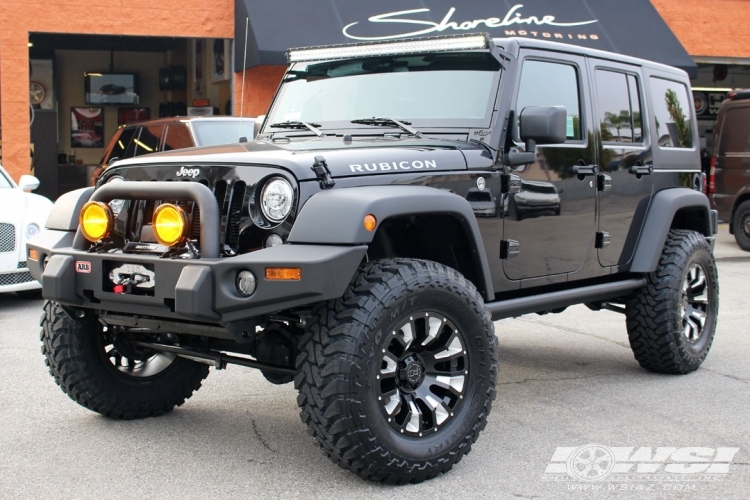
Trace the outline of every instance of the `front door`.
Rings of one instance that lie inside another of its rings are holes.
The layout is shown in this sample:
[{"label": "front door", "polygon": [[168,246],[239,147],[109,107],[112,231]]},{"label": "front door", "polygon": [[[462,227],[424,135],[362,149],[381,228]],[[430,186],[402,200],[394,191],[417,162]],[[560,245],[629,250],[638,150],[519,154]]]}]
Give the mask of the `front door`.
[{"label": "front door", "polygon": [[[577,271],[582,265],[593,242],[596,220],[596,150],[590,111],[583,96],[588,94],[585,60],[581,57],[566,55],[564,59],[551,58],[549,54],[529,50],[521,53],[522,66],[515,96],[515,114],[517,118],[526,106],[565,106],[567,113],[566,142],[558,145],[536,146],[537,162],[513,169],[509,172],[519,176],[522,181],[521,192],[508,195],[504,210],[503,245],[519,245],[517,255],[503,261],[504,272],[509,279],[516,280],[556,275],[564,280],[565,274]],[[518,126],[513,126],[513,139],[517,148],[522,149],[523,145],[518,134]]]}]

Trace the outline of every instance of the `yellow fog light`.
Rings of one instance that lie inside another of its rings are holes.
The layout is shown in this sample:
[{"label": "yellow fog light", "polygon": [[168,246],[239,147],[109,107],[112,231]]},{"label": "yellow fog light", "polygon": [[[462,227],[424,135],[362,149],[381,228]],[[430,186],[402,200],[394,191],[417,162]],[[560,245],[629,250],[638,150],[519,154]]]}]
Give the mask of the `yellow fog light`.
[{"label": "yellow fog light", "polygon": [[85,204],[81,210],[79,222],[81,230],[85,238],[91,242],[95,242],[107,237],[111,233],[113,222],[113,217],[111,209],[107,204],[101,202],[91,201]]},{"label": "yellow fog light", "polygon": [[185,238],[188,226],[187,221],[187,216],[181,208],[175,205],[169,204],[161,204],[155,211],[153,217],[152,228],[157,241],[161,244],[167,246],[174,246],[183,242]]}]

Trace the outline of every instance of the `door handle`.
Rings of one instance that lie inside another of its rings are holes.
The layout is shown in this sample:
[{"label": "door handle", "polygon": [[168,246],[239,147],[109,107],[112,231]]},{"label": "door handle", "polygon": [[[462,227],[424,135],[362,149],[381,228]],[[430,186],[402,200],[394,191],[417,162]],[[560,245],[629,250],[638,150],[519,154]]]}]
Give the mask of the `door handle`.
[{"label": "door handle", "polygon": [[598,175],[599,171],[599,166],[594,164],[590,165],[574,165],[571,169],[571,173],[577,176],[581,181],[587,176]]},{"label": "door handle", "polygon": [[634,174],[639,179],[642,175],[649,175],[653,174],[653,164],[648,164],[646,165],[634,165],[629,168],[628,171],[630,174]]}]

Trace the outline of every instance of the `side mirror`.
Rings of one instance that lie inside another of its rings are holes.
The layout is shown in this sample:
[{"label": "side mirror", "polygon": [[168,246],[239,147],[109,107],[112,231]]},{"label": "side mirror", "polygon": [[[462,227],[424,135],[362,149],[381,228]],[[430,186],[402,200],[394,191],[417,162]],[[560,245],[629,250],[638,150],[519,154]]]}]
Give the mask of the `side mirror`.
[{"label": "side mirror", "polygon": [[265,114],[263,115],[259,115],[259,116],[255,118],[253,134],[253,139],[257,138],[258,135],[264,121],[265,121],[266,116]]},{"label": "side mirror", "polygon": [[28,192],[32,191],[38,188],[40,184],[39,179],[34,176],[28,175],[22,175],[19,181],[18,185],[21,190]]},{"label": "side mirror", "polygon": [[566,109],[562,106],[536,106],[534,107],[527,107],[523,109],[520,115],[520,128],[519,133],[520,137],[527,145],[527,149],[533,150],[536,144],[558,144],[566,142]]},{"label": "side mirror", "polygon": [[510,151],[505,155],[504,162],[510,166],[519,166],[536,162],[536,144],[560,144],[566,142],[566,120],[567,116],[566,109],[562,106],[531,106],[523,109],[520,114],[519,136],[525,143],[525,153]]}]

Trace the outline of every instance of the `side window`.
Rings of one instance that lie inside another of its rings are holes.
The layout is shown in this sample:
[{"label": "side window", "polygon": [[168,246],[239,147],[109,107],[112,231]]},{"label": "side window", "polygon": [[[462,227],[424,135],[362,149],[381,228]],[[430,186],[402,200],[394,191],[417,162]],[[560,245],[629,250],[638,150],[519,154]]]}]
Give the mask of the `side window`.
[{"label": "side window", "polygon": [[[568,140],[582,140],[581,115],[579,97],[579,81],[577,68],[568,64],[531,60],[526,59],[523,64],[518,97],[516,105],[517,117],[527,106],[565,106],[567,114],[566,136]],[[516,131],[516,140],[520,139]]]},{"label": "side window", "polygon": [[637,80],[635,76],[615,71],[596,69],[596,76],[598,107],[598,117],[602,139],[606,143],[638,143],[642,141],[641,111]]},{"label": "side window", "polygon": [[133,140],[135,147],[133,156],[138,156],[159,151],[159,144],[164,126],[165,125],[157,125],[155,126],[141,127],[139,136]]},{"label": "side window", "polygon": [[191,136],[189,128],[186,124],[173,124],[168,126],[167,125],[163,151],[167,151],[175,149],[180,149],[192,147],[195,145]]},{"label": "side window", "polygon": [[694,107],[693,100],[688,98],[687,89],[683,84],[651,76],[650,82],[654,120],[654,125],[659,146],[663,148],[693,148],[693,133],[691,123],[691,111]]},{"label": "side window", "polygon": [[719,146],[719,155],[723,155],[727,153],[741,153],[750,152],[750,128],[746,124],[750,123],[750,107],[740,107],[727,109],[724,119],[724,124],[722,128]]}]

